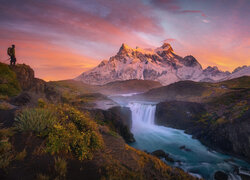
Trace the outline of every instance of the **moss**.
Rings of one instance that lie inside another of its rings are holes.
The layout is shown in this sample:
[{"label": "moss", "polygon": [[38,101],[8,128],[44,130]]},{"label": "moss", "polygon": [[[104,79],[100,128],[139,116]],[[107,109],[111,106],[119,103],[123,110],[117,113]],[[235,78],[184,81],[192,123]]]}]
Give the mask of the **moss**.
[{"label": "moss", "polygon": [[21,90],[19,83],[16,77],[16,74],[10,69],[8,65],[1,63],[0,64],[0,94],[2,97],[7,96],[11,97],[19,94]]}]

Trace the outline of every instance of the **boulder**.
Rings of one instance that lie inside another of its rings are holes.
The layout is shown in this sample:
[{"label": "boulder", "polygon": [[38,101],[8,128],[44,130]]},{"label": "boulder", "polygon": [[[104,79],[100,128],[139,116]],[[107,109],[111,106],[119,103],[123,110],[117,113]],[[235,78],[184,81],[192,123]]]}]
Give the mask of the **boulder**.
[{"label": "boulder", "polygon": [[151,153],[151,154],[159,158],[164,158],[169,155],[167,154],[162,150],[156,150]]},{"label": "boulder", "polygon": [[184,145],[179,147],[181,150],[185,150],[185,151],[189,152],[193,151],[190,149],[185,147],[187,146]]},{"label": "boulder", "polygon": [[176,161],[172,158],[168,156],[170,155],[169,154],[164,152],[163,150],[156,150],[151,153],[151,154],[159,158],[163,158],[167,161],[172,163]]},{"label": "boulder", "polygon": [[228,175],[224,172],[220,171],[216,171],[218,172],[215,172],[214,177],[215,180],[228,180]]},{"label": "boulder", "polygon": [[31,96],[26,92],[24,92],[19,95],[11,99],[11,104],[18,106],[22,106],[26,105],[30,102],[31,98]]},{"label": "boulder", "polygon": [[23,90],[27,90],[31,88],[32,88],[34,79],[34,71],[30,66],[23,64],[19,64],[15,66],[10,66],[10,69],[16,73],[16,76],[22,89]]}]

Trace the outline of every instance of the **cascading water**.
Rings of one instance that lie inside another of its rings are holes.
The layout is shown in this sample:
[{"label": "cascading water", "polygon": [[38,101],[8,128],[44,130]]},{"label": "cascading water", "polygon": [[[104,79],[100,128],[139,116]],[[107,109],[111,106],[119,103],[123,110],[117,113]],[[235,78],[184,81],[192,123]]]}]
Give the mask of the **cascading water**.
[{"label": "cascading water", "polygon": [[[132,111],[132,132],[137,142],[130,144],[137,149],[146,150],[150,152],[161,149],[170,154],[173,159],[178,161],[174,163],[169,163],[170,165],[179,167],[190,173],[202,176],[203,178],[211,180],[213,179],[213,175],[216,171],[220,170],[229,173],[229,179],[241,179],[240,176],[233,173],[235,166],[244,166],[249,168],[250,165],[245,162],[235,158],[209,150],[197,140],[193,139],[190,135],[184,133],[184,131],[155,125],[154,122],[155,117],[156,105],[149,104],[146,102],[140,103],[136,102],[132,102],[127,105]],[[181,149],[180,146],[185,146],[186,150]]]},{"label": "cascading water", "polygon": [[134,132],[134,133],[138,130],[142,129],[146,127],[154,125],[155,111],[156,107],[155,105],[147,104],[131,103],[127,106],[131,108],[132,114],[132,132]]}]

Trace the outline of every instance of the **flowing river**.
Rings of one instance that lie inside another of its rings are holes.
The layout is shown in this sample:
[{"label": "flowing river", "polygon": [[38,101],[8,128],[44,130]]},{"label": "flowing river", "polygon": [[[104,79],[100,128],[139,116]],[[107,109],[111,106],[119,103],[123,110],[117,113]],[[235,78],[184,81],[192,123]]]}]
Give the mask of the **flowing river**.
[{"label": "flowing river", "polygon": [[[242,179],[237,175],[234,172],[236,166],[248,167],[249,169],[250,165],[249,164],[239,159],[210,150],[199,142],[198,140],[192,138],[192,136],[185,133],[181,130],[154,125],[156,105],[152,104],[144,103],[132,102],[126,105],[126,106],[130,108],[132,112],[132,132],[134,135],[136,142],[130,145],[136,148],[150,152],[161,149],[170,154],[170,155],[174,160],[178,160],[178,162],[172,163],[167,163],[173,166],[179,167],[188,172],[199,177],[202,177],[206,179],[213,179],[213,176],[216,171],[220,170],[228,173],[230,179]],[[185,146],[185,149],[180,149],[181,146]]]}]

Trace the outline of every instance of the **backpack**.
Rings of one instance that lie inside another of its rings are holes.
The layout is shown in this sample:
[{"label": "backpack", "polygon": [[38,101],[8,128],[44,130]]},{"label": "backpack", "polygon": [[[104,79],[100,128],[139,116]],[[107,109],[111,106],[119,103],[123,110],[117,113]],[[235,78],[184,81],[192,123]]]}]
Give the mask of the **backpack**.
[{"label": "backpack", "polygon": [[7,54],[10,56],[12,56],[12,48],[10,46],[7,50]]}]

